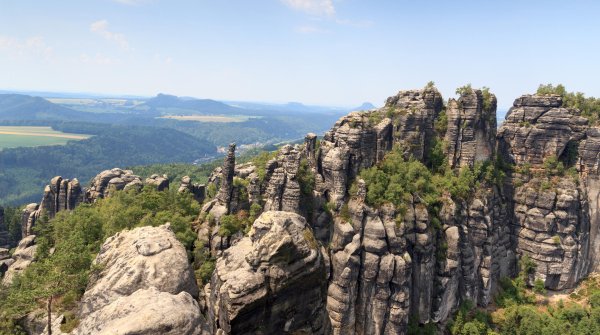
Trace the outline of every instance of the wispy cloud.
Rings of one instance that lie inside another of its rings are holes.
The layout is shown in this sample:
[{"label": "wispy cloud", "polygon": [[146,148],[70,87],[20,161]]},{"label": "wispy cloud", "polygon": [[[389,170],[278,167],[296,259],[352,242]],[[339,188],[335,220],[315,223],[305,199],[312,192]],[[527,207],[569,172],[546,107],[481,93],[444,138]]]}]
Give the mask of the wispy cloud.
[{"label": "wispy cloud", "polygon": [[5,53],[12,57],[35,56],[39,56],[49,60],[53,55],[53,48],[46,44],[42,36],[36,36],[25,39],[23,39],[7,36],[0,35],[0,52]]},{"label": "wispy cloud", "polygon": [[334,16],[336,11],[332,0],[280,0],[284,3],[293,9],[301,11],[312,15],[329,16]]},{"label": "wispy cloud", "polygon": [[124,34],[120,33],[113,32],[108,29],[109,24],[107,20],[98,20],[100,21],[93,22],[90,26],[90,30],[94,33],[102,37],[107,40],[117,44],[120,47],[125,50],[131,50],[130,46]]}]

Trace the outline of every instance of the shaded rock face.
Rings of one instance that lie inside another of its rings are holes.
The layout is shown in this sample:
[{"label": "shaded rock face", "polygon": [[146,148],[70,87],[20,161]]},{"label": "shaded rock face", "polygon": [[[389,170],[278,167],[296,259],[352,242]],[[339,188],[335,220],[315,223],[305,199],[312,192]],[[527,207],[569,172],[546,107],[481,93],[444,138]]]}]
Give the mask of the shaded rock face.
[{"label": "shaded rock face", "polygon": [[588,256],[589,236],[589,221],[584,209],[585,200],[573,179],[567,178],[561,180],[550,188],[545,190],[540,190],[540,183],[549,181],[539,178],[534,178],[522,186],[516,188],[513,199],[514,203],[514,238],[517,244],[516,251],[521,254],[528,254],[536,264],[535,278],[543,280],[548,288],[556,290],[573,287],[586,275],[590,260]]},{"label": "shaded rock face", "polygon": [[56,176],[51,181],[45,188],[40,207],[40,211],[43,211],[49,218],[53,218],[57,212],[64,210],[73,210],[77,205],[83,201],[84,197],[84,192],[78,180],[76,179],[71,180]]},{"label": "shaded rock face", "polygon": [[198,295],[198,289],[184,248],[167,225],[157,227],[143,227],[118,233],[105,241],[95,261],[102,269],[98,274],[92,277],[82,299],[80,312],[81,322],[74,334],[200,334],[205,323],[200,313],[199,305],[195,299]]},{"label": "shaded rock face", "polygon": [[160,176],[156,174],[154,174],[145,180],[145,184],[154,186],[159,191],[161,191],[168,190],[169,186],[169,180],[167,175],[164,175]]},{"label": "shaded rock face", "polygon": [[[520,255],[529,255],[536,265],[535,272],[529,280],[542,280],[549,289],[562,289],[572,287],[588,273],[596,264],[595,257],[590,257],[600,249],[600,241],[596,240],[600,221],[596,218],[598,205],[595,196],[600,192],[596,167],[600,142],[595,139],[595,128],[588,129],[587,120],[579,115],[579,110],[562,108],[562,98],[558,96],[524,95],[515,101],[498,133],[498,151],[506,160],[515,164],[515,172],[511,174],[510,182],[505,186],[506,202],[510,205],[514,251]],[[576,169],[575,174],[553,175],[546,162],[556,158],[567,168]]]},{"label": "shaded rock face", "polygon": [[481,90],[473,90],[472,92],[462,95],[458,100],[450,99],[446,112],[448,120],[447,130],[445,140],[448,145],[448,162],[451,167],[473,166],[475,162],[489,160],[495,151],[496,141],[496,98],[492,93],[485,97]]},{"label": "shaded rock face", "polygon": [[203,184],[192,183],[190,176],[183,176],[181,182],[177,192],[182,193],[188,192],[193,195],[195,200],[202,204],[206,196],[206,186]]},{"label": "shaded rock face", "polygon": [[324,305],[325,299],[325,267],[324,258],[308,224],[304,218],[294,213],[270,211],[264,213],[255,221],[249,234],[224,252],[223,256],[219,258],[210,285],[210,295],[208,303],[208,320],[211,333],[242,334],[326,334],[328,328]]}]

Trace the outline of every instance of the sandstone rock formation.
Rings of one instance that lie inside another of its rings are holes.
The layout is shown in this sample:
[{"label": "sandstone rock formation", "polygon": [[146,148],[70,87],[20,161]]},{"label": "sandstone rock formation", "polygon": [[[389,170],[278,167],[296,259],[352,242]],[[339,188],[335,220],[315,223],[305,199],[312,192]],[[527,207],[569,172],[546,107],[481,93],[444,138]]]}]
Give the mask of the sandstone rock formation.
[{"label": "sandstone rock formation", "polygon": [[[185,251],[167,227],[141,228],[118,234],[106,241],[96,261],[105,268],[92,279],[81,303],[81,323],[76,333],[257,334],[406,334],[410,319],[419,324],[437,322],[440,330],[464,300],[484,307],[491,302],[501,279],[518,274],[519,260],[527,256],[536,264],[528,283],[541,280],[549,290],[572,288],[592,270],[600,270],[600,127],[591,127],[576,109],[563,108],[560,96],[527,95],[516,99],[500,129],[496,129],[496,97],[487,90],[464,90],[459,98],[449,100],[445,108],[439,91],[429,86],[421,90],[402,91],[387,99],[384,108],[352,113],[339,119],[319,142],[315,134],[307,134],[303,145],[284,145],[264,167],[250,162],[236,165],[234,144],[230,146],[222,167],[215,169],[206,186],[194,184],[185,176],[178,191],[192,193],[199,202],[208,197],[194,226],[198,234],[197,249],[217,262],[211,279],[199,294]],[[435,211],[415,193],[404,197],[399,209],[388,203],[375,207],[366,202],[367,186],[359,172],[380,163],[394,146],[406,157],[431,167],[433,150],[441,145],[450,173],[473,169],[485,162],[506,174],[505,178],[482,177],[462,197],[443,189]],[[23,244],[9,269],[6,278],[32,259],[32,228],[42,211],[72,209],[69,204],[77,187],[61,179],[54,179],[39,206],[32,204],[23,211]],[[141,179],[128,171],[114,169],[103,172],[95,178],[83,201],[92,202],[110,195],[110,190],[142,186]],[[240,220],[245,225],[232,234],[218,234],[224,217]],[[166,178],[155,175],[145,182],[162,190]]]},{"label": "sandstone rock formation", "polygon": [[445,140],[448,145],[448,160],[451,167],[473,166],[475,162],[488,160],[493,158],[492,156],[495,151],[496,141],[496,97],[492,94],[486,91],[478,90],[472,90],[461,96],[458,100],[450,99],[446,112],[447,116],[447,131],[445,136]]},{"label": "sandstone rock formation", "polygon": [[77,205],[83,201],[84,193],[78,180],[76,179],[70,180],[57,176],[51,179],[50,184],[46,186],[42,199],[40,207],[40,212],[42,212],[50,218],[54,217],[56,213],[62,210],[73,210]]},{"label": "sandstone rock formation", "polygon": [[302,157],[302,153],[298,147],[293,147],[290,145],[285,145],[279,151],[277,157],[269,162],[267,167],[266,178],[268,181],[265,187],[263,199],[265,202],[264,211],[286,211],[299,213],[300,209],[300,185],[297,178],[299,168]]},{"label": "sandstone rock formation", "polygon": [[229,205],[231,200],[233,187],[233,181],[235,165],[235,152],[236,144],[230,144],[227,156],[224,162],[222,170],[223,177],[220,182],[220,186],[219,191],[216,198],[219,204],[225,206],[227,211],[229,210]]},{"label": "sandstone rock formation", "polygon": [[15,275],[20,273],[26,269],[35,259],[35,252],[37,248],[37,245],[35,245],[35,235],[29,235],[20,241],[12,256],[13,261],[6,272],[2,281],[2,285],[8,285],[12,282]]},{"label": "sandstone rock formation", "polygon": [[324,305],[325,299],[325,265],[323,256],[309,226],[304,218],[294,213],[273,211],[264,213],[255,221],[249,234],[225,252],[218,262],[211,283],[208,305],[209,328],[212,334],[223,332],[227,334],[282,334],[286,333],[305,334],[326,334],[328,328]]},{"label": "sandstone rock formation", "polygon": [[145,184],[154,186],[159,191],[163,191],[168,189],[169,187],[169,180],[167,175],[164,175],[160,176],[156,174],[154,174],[145,180]]},{"label": "sandstone rock formation", "polygon": [[178,188],[178,192],[181,193],[189,192],[193,195],[195,200],[202,204],[206,196],[206,187],[204,184],[200,184],[192,183],[191,178],[187,176],[182,177],[180,187]]},{"label": "sandstone rock formation", "polygon": [[102,171],[92,181],[90,187],[86,190],[86,194],[85,198],[86,202],[92,203],[98,200],[109,196],[111,189],[118,190],[137,189],[141,189],[143,184],[139,176],[133,174],[133,171],[129,170],[123,170],[115,167],[114,169]]},{"label": "sandstone rock formation", "polygon": [[184,247],[176,238],[167,224],[159,227],[143,227],[121,232],[107,239],[94,263],[102,266],[102,270],[92,277],[81,303],[81,322],[74,334],[201,334],[204,322],[197,302],[198,290]]},{"label": "sandstone rock formation", "polygon": [[[590,206],[594,198],[586,198],[587,193],[598,194],[597,185],[579,183],[579,178],[596,179],[597,173],[587,168],[597,164],[596,151],[593,138],[585,139],[588,133],[593,134],[595,129],[588,129],[587,120],[579,115],[579,110],[562,108],[562,98],[558,96],[524,95],[516,100],[498,134],[499,152],[507,160],[516,166],[506,193],[512,213],[512,231],[515,250],[519,255],[529,255],[536,265],[535,273],[530,280],[541,279],[549,289],[562,289],[572,287],[587,274],[590,268],[590,246],[593,250],[600,247],[590,236],[596,236],[599,221],[589,221],[597,210],[597,204]],[[559,162],[564,169],[571,167],[573,174],[559,176],[553,170],[553,162]],[[579,158],[581,165],[575,164]]]}]

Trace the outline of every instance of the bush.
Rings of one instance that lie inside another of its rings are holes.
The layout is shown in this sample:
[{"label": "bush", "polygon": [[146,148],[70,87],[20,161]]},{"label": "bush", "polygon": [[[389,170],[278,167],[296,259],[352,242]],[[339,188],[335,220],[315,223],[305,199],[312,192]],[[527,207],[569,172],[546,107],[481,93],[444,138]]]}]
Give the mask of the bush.
[{"label": "bush", "polygon": [[545,285],[544,281],[540,279],[536,279],[534,282],[533,289],[534,292],[538,294],[545,294],[546,292]]}]

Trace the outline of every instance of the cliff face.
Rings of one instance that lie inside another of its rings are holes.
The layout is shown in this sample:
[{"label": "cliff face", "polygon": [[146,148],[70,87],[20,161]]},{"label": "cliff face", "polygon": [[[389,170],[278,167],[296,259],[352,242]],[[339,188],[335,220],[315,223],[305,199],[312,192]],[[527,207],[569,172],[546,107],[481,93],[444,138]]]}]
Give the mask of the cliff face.
[{"label": "cliff face", "polygon": [[[496,125],[496,97],[487,90],[469,90],[443,107],[441,95],[432,87],[422,90],[401,92],[387,100],[385,107],[367,112],[355,112],[341,118],[317,145],[314,136],[307,136],[304,146],[284,147],[275,159],[267,164],[266,177],[261,188],[266,210],[281,210],[303,214],[320,242],[327,247],[324,255],[328,265],[326,310],[331,328],[322,333],[345,334],[404,334],[410,317],[421,323],[446,321],[462,301],[470,300],[483,307],[490,302],[501,278],[514,276],[519,271],[518,260],[527,254],[537,266],[529,281],[542,280],[548,289],[560,289],[572,287],[599,264],[593,256],[600,252],[598,228],[598,159],[600,151],[600,131],[587,127],[587,121],[574,110],[563,108],[560,96],[524,96],[517,99],[500,129]],[[474,168],[480,163],[501,160],[508,166],[503,183],[481,182],[466,200],[445,196],[439,218],[434,218],[420,199],[413,198],[402,211],[389,204],[376,209],[365,202],[366,186],[358,177],[361,170],[377,164],[395,145],[401,147],[406,157],[412,157],[427,165],[440,122],[446,122],[442,136],[448,166],[453,169]],[[297,173],[301,160],[307,161],[315,180],[308,212],[298,194]],[[355,195],[349,195],[352,182],[359,188]]]},{"label": "cliff face", "polygon": [[[595,181],[598,175],[592,166],[597,165],[598,158],[595,152],[598,148],[593,136],[597,130],[588,128],[586,119],[580,116],[577,110],[562,108],[562,99],[558,96],[546,96],[526,95],[516,99],[498,135],[499,151],[506,160],[515,164],[515,172],[511,177],[506,201],[510,205],[513,239],[516,252],[522,255],[529,255],[536,265],[535,275],[531,279],[543,280],[547,288],[560,289],[572,287],[590,271],[590,262],[595,262],[590,251],[599,248],[596,239],[597,219],[592,219],[597,211],[597,201],[587,196],[599,193]],[[571,168],[570,175],[557,170]]]},{"label": "cliff face", "polygon": [[[526,255],[536,264],[529,281],[541,280],[551,290],[570,288],[600,266],[600,215],[598,211],[600,191],[600,130],[590,126],[577,110],[564,108],[559,96],[526,95],[517,99],[499,130],[496,124],[496,97],[487,90],[465,90],[458,99],[450,99],[445,106],[437,89],[430,87],[420,90],[403,91],[387,99],[384,108],[344,115],[318,142],[315,134],[308,134],[303,145],[284,145],[265,166],[249,163],[235,165],[235,145],[231,146],[222,166],[214,171],[207,186],[193,184],[189,178],[183,178],[179,191],[193,193],[198,201],[205,201],[195,226],[198,231],[197,246],[216,259],[215,271],[198,296],[202,316],[191,302],[183,316],[194,318],[195,330],[174,321],[181,333],[234,334],[276,333],[315,334],[405,334],[410,319],[422,324],[433,322],[442,325],[453,315],[460,303],[468,300],[483,307],[490,303],[501,279],[517,275],[519,259]],[[367,201],[368,184],[360,178],[361,170],[378,165],[395,146],[406,157],[431,167],[433,163],[432,151],[442,149],[446,166],[455,172],[478,169],[484,164],[497,164],[506,176],[497,180],[483,179],[463,197],[453,196],[449,190],[441,190],[441,207],[433,214],[425,201],[415,194],[405,198],[402,209],[388,203],[375,207]],[[43,212],[50,214],[110,195],[110,190],[142,186],[140,178],[127,171],[116,169],[102,172],[87,191],[74,182],[55,178],[45,192],[41,206],[29,205],[23,213],[24,236]],[[134,287],[149,297],[166,296],[172,306],[182,306],[188,295],[197,298],[195,289],[160,290],[162,284],[145,280]],[[84,306],[92,306],[99,287],[95,283],[84,296]],[[139,294],[129,290],[125,296],[102,298],[109,305]],[[95,320],[111,320],[110,311],[82,323],[93,328]],[[247,223],[246,229],[231,230],[232,217]],[[99,258],[142,257],[133,253],[117,257],[104,249]],[[160,175],[145,182],[162,190]],[[179,271],[190,277],[184,263]],[[106,243],[119,244],[119,235]],[[148,291],[150,286],[158,288],[158,292]]]}]

